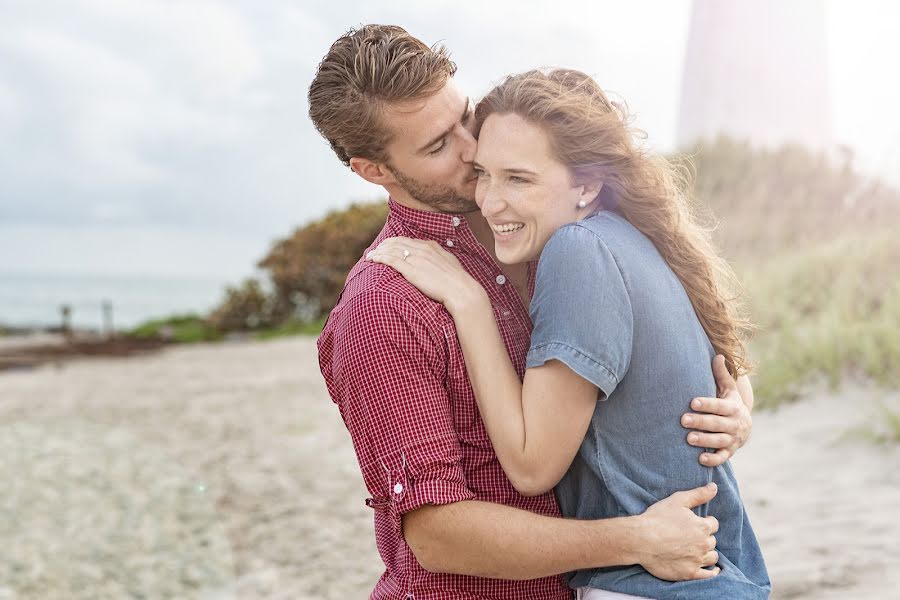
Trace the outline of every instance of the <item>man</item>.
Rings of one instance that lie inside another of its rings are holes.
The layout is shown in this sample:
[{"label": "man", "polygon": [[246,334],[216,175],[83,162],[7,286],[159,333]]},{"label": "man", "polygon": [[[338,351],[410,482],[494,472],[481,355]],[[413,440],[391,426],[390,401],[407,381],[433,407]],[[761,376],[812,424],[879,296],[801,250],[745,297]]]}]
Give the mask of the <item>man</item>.
[{"label": "man", "polygon": [[[596,521],[562,520],[553,494],[521,497],[505,477],[481,422],[452,319],[442,306],[428,299],[392,269],[363,260],[352,268],[340,299],[318,341],[322,374],[350,433],[375,514],[376,541],[386,569],[371,595],[372,599],[415,598],[570,599],[571,593],[557,575],[580,568],[640,564],[658,577],[671,580],[714,576],[716,571],[701,568],[715,563],[715,518],[700,518],[690,510],[715,496],[714,486],[680,492],[652,506],[643,515]],[[534,281],[534,264],[500,268],[493,253],[493,235],[474,202],[472,107],[451,79],[456,69],[443,48],[432,49],[397,26],[369,25],[339,37],[321,63],[309,91],[310,117],[343,163],[367,181],[384,187],[390,193],[388,222],[371,247],[388,237],[399,236],[430,240],[450,250],[489,293],[509,356],[522,376],[531,328],[527,308]],[[732,381],[718,380],[727,397],[701,400],[709,414],[693,414],[687,426],[713,433],[694,432],[699,448],[720,448],[719,452],[703,454],[707,465],[721,464],[746,440],[751,419]]]}]

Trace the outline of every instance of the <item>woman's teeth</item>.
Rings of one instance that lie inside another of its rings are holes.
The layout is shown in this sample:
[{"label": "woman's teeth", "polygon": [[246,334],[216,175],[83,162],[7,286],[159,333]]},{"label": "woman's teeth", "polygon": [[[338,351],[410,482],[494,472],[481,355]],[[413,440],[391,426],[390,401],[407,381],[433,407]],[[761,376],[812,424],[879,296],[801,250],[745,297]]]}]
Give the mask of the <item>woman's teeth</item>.
[{"label": "woman's teeth", "polygon": [[500,225],[492,224],[492,227],[495,232],[502,233],[509,233],[515,231],[524,227],[524,223],[511,223]]}]

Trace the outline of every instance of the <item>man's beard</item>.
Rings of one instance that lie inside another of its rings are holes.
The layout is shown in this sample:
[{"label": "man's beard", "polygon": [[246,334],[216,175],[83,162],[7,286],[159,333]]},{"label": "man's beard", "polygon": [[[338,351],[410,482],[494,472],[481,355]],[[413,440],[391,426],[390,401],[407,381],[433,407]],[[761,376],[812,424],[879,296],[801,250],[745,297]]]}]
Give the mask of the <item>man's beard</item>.
[{"label": "man's beard", "polygon": [[479,210],[473,197],[466,197],[458,190],[448,186],[426,184],[404,174],[395,168],[391,168],[392,173],[400,186],[411,196],[416,200],[430,207],[439,212],[454,214],[468,213]]}]

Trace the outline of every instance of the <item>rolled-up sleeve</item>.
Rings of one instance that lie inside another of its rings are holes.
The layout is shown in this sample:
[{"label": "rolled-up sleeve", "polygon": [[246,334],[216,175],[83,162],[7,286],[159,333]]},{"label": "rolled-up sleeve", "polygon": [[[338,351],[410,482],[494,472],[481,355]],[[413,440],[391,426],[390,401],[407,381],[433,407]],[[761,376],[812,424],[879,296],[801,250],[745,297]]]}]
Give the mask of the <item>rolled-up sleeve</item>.
[{"label": "rolled-up sleeve", "polygon": [[530,308],[534,329],[526,362],[526,368],[538,367],[550,360],[559,360],[580,376],[594,384],[608,397],[620,382],[630,364],[633,333],[633,318],[630,300],[623,277],[612,253],[598,234],[578,224],[571,224],[561,228],[551,237],[542,252],[537,271],[534,296]]},{"label": "rolled-up sleeve", "polygon": [[401,515],[427,504],[445,504],[474,498],[460,464],[461,451],[453,420],[450,400],[443,382],[447,349],[440,330],[422,318],[420,312],[405,299],[376,290],[360,296],[333,317],[324,340],[320,340],[320,354],[324,346],[330,360],[330,391],[337,402],[352,439],[367,487],[377,508],[388,508],[395,526],[399,531]]}]

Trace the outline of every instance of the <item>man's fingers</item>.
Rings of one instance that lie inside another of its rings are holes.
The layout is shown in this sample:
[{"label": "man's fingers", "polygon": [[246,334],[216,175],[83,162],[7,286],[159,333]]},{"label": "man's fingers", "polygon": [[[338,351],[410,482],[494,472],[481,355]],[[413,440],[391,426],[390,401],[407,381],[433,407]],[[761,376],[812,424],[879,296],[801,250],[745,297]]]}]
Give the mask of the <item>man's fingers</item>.
[{"label": "man's fingers", "polygon": [[720,571],[718,567],[712,569],[708,569],[702,568],[698,569],[695,574],[694,579],[709,579],[714,577],[718,575]]},{"label": "man's fingers", "polygon": [[729,390],[736,389],[736,382],[727,368],[724,356],[720,354],[714,357],[713,364],[713,371],[718,391],[720,396],[724,396]]},{"label": "man's fingers", "polygon": [[692,399],[691,408],[696,411],[708,414],[713,414],[723,416],[730,416],[734,415],[739,411],[740,407],[734,399],[730,398],[717,398],[700,397]]},{"label": "man's fingers", "polygon": [[699,430],[706,432],[725,433],[733,435],[737,433],[737,427],[738,421],[730,417],[723,417],[716,415],[708,415],[697,413],[688,413],[682,416],[681,423],[684,427]]},{"label": "man's fingers", "polygon": [[694,508],[710,501],[717,494],[717,487],[715,483],[711,482],[710,484],[690,490],[678,492],[673,495],[681,505],[687,508]]},{"label": "man's fingers", "polygon": [[702,560],[703,567],[707,567],[715,565],[719,559],[718,551],[712,550],[705,555]]},{"label": "man's fingers", "polygon": [[719,523],[716,518],[712,516],[704,517],[704,519],[707,523],[710,529],[711,534],[718,532],[719,528]]},{"label": "man's fingers", "polygon": [[707,543],[707,551],[711,551],[715,550],[716,545],[717,541],[714,535],[708,538]]},{"label": "man's fingers", "polygon": [[730,449],[725,448],[718,450],[714,453],[702,453],[699,458],[700,463],[708,467],[716,467],[725,463],[732,455]]},{"label": "man's fingers", "polygon": [[735,441],[733,436],[729,434],[715,433],[709,433],[693,431],[687,435],[687,440],[689,444],[696,447],[717,449],[728,448],[732,446]]}]

